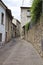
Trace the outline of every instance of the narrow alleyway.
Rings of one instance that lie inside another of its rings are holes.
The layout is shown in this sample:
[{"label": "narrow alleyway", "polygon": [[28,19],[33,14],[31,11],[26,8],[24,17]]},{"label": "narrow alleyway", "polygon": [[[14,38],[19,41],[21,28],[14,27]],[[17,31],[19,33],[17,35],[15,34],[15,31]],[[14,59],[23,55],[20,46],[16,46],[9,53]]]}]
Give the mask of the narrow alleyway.
[{"label": "narrow alleyway", "polygon": [[31,44],[23,40],[17,39],[13,39],[11,42],[6,44],[5,47],[4,46],[1,50],[0,48],[0,65],[43,65],[43,61],[37,52]]}]

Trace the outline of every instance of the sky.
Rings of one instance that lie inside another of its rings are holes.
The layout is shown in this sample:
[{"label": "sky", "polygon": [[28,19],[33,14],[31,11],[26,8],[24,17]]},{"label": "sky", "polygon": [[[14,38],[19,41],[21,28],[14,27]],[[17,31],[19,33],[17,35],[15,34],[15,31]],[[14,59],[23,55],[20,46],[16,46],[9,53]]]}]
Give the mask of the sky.
[{"label": "sky", "polygon": [[6,5],[10,10],[11,8],[12,14],[14,17],[15,18],[19,20],[20,22],[20,17],[21,11],[20,7],[22,6],[31,7],[32,3],[32,0],[23,0],[25,1],[21,0],[2,0]]}]

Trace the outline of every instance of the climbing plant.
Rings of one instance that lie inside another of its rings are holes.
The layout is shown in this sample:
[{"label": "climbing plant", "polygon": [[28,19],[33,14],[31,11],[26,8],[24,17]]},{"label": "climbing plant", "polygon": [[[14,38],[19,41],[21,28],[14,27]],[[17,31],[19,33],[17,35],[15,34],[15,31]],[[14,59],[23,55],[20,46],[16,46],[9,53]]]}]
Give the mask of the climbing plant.
[{"label": "climbing plant", "polygon": [[37,22],[37,21],[40,17],[42,10],[42,0],[33,0],[33,2],[31,10],[31,17],[32,17],[31,21],[33,22]]},{"label": "climbing plant", "polygon": [[28,31],[30,26],[30,22],[28,22],[25,26],[26,31]]},{"label": "climbing plant", "polygon": [[[32,26],[35,22],[36,24],[41,15],[42,11],[42,0],[33,0],[32,6],[31,9],[31,22],[33,23]],[[30,26],[30,22],[25,25],[25,29],[28,31]]]}]

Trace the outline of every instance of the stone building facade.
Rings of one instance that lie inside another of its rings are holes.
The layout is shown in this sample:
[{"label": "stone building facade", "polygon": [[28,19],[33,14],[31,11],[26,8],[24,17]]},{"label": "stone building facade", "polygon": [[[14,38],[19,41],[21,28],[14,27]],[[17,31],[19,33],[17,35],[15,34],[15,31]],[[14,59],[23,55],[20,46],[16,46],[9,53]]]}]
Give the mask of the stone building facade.
[{"label": "stone building facade", "polygon": [[30,21],[31,19],[30,8],[32,7],[21,7],[21,26],[23,27],[26,23]]},{"label": "stone building facade", "polygon": [[13,38],[11,36],[12,32],[10,31],[12,31],[11,26],[12,26],[12,22],[13,16],[12,18],[11,10],[8,9],[6,15],[6,22],[5,27],[6,33],[5,37],[6,35],[5,40],[5,41],[9,41]]},{"label": "stone building facade", "polygon": [[12,24],[12,38],[16,38],[16,30],[17,26],[13,23]]},{"label": "stone building facade", "polygon": [[17,25],[16,32],[16,36],[19,37],[20,35],[21,28],[21,24],[19,20],[16,19],[16,27]]},{"label": "stone building facade", "polygon": [[14,18],[13,18],[12,22],[16,27],[15,26],[16,33],[15,31],[15,36],[18,37],[20,36],[20,30],[21,32],[20,28],[21,30],[21,24],[19,20]]},{"label": "stone building facade", "polygon": [[4,44],[5,42],[10,40],[11,38],[11,27],[12,17],[13,19],[11,12],[11,10],[7,8],[7,6],[1,1],[3,0],[0,0],[0,44],[1,46],[3,42]]},{"label": "stone building facade", "polygon": [[21,7],[21,36],[23,37],[24,28],[23,30],[24,25],[28,23],[29,21],[30,23],[31,17],[30,8],[32,7]]}]

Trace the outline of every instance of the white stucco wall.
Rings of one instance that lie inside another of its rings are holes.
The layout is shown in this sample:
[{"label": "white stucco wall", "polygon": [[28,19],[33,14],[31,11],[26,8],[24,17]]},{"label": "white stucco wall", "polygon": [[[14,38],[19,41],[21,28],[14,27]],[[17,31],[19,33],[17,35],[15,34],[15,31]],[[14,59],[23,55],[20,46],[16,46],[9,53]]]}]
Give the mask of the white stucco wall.
[{"label": "white stucco wall", "polygon": [[[2,42],[6,41],[5,40],[5,10],[0,4],[0,33],[2,33]],[[1,13],[4,13],[4,25],[1,24]]]},{"label": "white stucco wall", "polygon": [[28,9],[21,9],[21,24],[22,28],[27,22],[30,22],[31,18],[31,17],[28,17],[27,19],[28,14],[30,16],[30,12],[27,12]]}]

